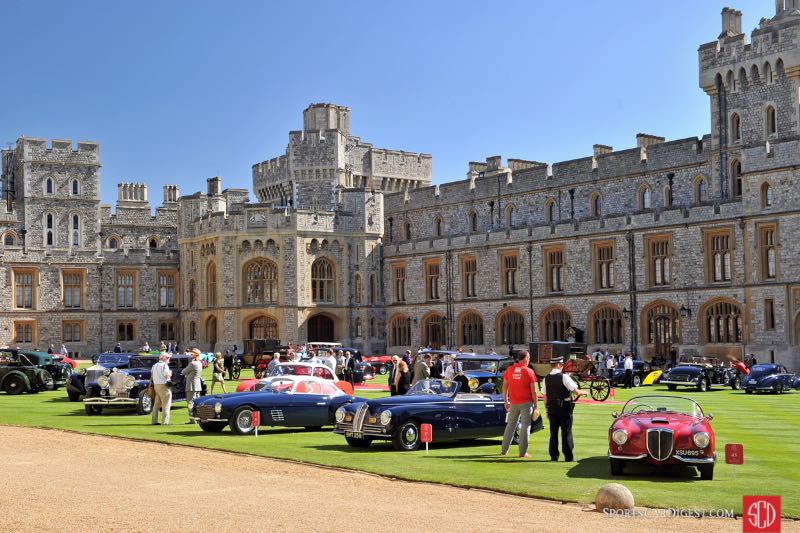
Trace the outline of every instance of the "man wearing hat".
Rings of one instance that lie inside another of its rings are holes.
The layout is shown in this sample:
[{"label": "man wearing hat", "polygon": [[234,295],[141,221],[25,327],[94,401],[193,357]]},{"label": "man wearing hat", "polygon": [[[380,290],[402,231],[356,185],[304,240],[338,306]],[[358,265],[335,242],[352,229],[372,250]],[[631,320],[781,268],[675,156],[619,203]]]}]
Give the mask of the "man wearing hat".
[{"label": "man wearing hat", "polygon": [[560,428],[562,440],[562,449],[565,461],[570,462],[574,461],[573,452],[573,443],[572,428],[574,403],[572,399],[573,393],[579,396],[587,395],[587,391],[579,389],[571,377],[563,373],[563,356],[550,358],[551,372],[543,379],[542,392],[547,410],[550,430],[549,453],[552,461],[557,461],[559,457],[558,434]]},{"label": "man wearing hat", "polygon": [[152,408],[151,421],[152,425],[159,425],[158,416],[159,408],[163,409],[163,425],[169,425],[172,396],[172,392],[168,384],[172,376],[172,372],[169,367],[170,353],[162,352],[159,357],[159,361],[151,368],[151,379],[154,386],[155,396]]},{"label": "man wearing hat", "polygon": [[[186,393],[187,407],[191,401],[200,396],[202,389],[202,365],[199,359],[201,352],[198,348],[191,349],[191,361],[181,372],[185,379],[185,389]],[[193,422],[188,421],[189,424]]]}]

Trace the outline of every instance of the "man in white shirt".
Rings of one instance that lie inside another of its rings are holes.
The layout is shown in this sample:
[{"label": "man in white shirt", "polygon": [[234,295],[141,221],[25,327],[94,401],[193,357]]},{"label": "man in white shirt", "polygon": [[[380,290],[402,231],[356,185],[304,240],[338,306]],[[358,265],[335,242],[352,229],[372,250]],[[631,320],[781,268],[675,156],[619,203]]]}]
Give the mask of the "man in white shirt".
[{"label": "man in white shirt", "polygon": [[329,349],[327,355],[325,359],[325,363],[331,370],[335,375],[337,368],[337,360],[332,349]]},{"label": "man in white shirt", "polygon": [[632,356],[630,352],[626,352],[624,360],[625,380],[625,388],[632,388],[633,374],[633,361]]},{"label": "man in white shirt", "polygon": [[574,461],[572,428],[574,403],[571,395],[583,396],[588,394],[586,390],[581,390],[570,376],[562,372],[563,366],[563,357],[555,357],[550,360],[552,369],[548,376],[543,379],[541,388],[547,410],[548,419],[550,423],[550,430],[549,453],[552,461],[557,461],[559,456],[558,435],[560,428],[561,432],[561,448],[566,462]]},{"label": "man in white shirt", "polygon": [[154,365],[151,370],[151,380],[154,386],[155,394],[151,416],[151,424],[158,425],[158,416],[159,408],[163,409],[163,425],[169,425],[172,396],[172,392],[167,383],[171,380],[172,372],[168,365],[170,358],[170,353],[162,352],[159,358],[159,362]]}]

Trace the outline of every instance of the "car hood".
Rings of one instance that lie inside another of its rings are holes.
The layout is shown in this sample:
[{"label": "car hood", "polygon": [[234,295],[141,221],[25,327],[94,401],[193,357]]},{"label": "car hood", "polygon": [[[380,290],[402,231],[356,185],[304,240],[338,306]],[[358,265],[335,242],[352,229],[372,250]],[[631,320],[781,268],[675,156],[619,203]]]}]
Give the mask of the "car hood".
[{"label": "car hood", "polygon": [[453,398],[449,396],[431,395],[400,395],[370,400],[366,401],[371,411],[388,408],[395,406],[426,404],[448,402],[454,402]]},{"label": "car hood", "polygon": [[623,415],[619,420],[625,422],[631,427],[635,427],[641,430],[653,428],[671,428],[677,425],[684,426],[689,425],[693,425],[701,421],[701,419],[688,415],[679,413],[639,413],[632,415]]},{"label": "car hood", "polygon": [[463,375],[469,378],[478,378],[476,379],[499,377],[496,373],[488,371],[482,370],[469,370],[463,372]]},{"label": "car hood", "polygon": [[133,368],[135,369],[127,369],[123,370],[123,372],[132,376],[138,380],[149,380],[151,376],[151,369]]},{"label": "car hood", "polygon": [[676,366],[668,371],[668,375],[685,375],[696,376],[700,374],[702,369],[698,367],[692,366]]}]

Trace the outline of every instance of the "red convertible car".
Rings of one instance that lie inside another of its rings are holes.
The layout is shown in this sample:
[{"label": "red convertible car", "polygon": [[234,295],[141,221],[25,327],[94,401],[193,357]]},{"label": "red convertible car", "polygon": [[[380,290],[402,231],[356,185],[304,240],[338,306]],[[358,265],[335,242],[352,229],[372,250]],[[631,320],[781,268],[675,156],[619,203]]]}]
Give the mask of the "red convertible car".
[{"label": "red convertible car", "polygon": [[363,362],[370,364],[375,372],[382,375],[386,374],[388,372],[391,365],[391,355],[375,355],[363,357]]},{"label": "red convertible car", "polygon": [[624,406],[621,414],[613,413],[615,419],[608,432],[610,468],[612,475],[622,475],[627,462],[641,462],[660,467],[679,464],[697,467],[702,480],[712,480],[715,460],[715,437],[710,422],[714,416],[704,414],[700,406],[692,399],[670,396],[641,396],[630,399]]}]

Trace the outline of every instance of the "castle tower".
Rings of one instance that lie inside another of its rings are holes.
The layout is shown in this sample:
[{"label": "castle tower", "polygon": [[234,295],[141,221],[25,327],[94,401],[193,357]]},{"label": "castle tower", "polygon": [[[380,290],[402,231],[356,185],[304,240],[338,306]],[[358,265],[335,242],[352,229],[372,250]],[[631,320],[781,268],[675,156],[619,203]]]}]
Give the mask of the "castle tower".
[{"label": "castle tower", "polygon": [[304,124],[304,131],[325,130],[337,130],[341,132],[345,135],[349,135],[349,118],[350,108],[327,103],[310,104],[303,112]]},{"label": "castle tower", "polygon": [[739,200],[748,195],[748,174],[800,163],[798,137],[798,86],[800,82],[800,0],[776,0],[775,18],[762,20],[758,28],[752,31],[750,43],[741,28],[742,12],[725,7],[722,11],[722,30],[717,40],[703,45],[699,48],[700,86],[710,96],[711,114],[711,158],[715,197],[717,201]]}]

